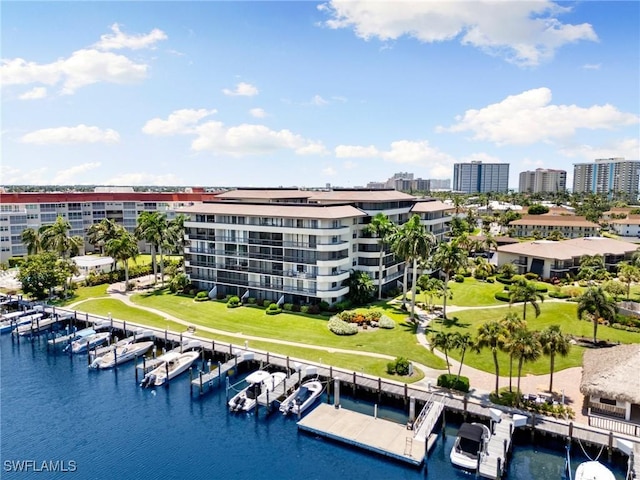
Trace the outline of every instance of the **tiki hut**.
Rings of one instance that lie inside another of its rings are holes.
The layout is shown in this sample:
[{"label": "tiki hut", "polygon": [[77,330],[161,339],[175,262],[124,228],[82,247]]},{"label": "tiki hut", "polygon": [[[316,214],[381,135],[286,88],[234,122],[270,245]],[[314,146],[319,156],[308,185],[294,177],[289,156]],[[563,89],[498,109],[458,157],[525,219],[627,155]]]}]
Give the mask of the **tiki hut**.
[{"label": "tiki hut", "polygon": [[588,350],[584,352],[582,378],[580,386],[581,393],[588,397],[588,405],[594,412],[623,418],[628,421],[640,418],[640,365],[640,344],[629,344],[607,348]]}]

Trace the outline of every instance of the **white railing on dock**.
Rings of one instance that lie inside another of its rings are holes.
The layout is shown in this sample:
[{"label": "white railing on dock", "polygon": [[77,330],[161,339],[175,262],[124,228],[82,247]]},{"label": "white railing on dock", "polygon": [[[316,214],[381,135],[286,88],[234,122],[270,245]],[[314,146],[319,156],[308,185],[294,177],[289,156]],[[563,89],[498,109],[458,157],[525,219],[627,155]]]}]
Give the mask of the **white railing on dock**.
[{"label": "white railing on dock", "polygon": [[640,425],[619,420],[596,415],[590,413],[588,417],[588,425],[606,430],[633,436],[640,437]]}]

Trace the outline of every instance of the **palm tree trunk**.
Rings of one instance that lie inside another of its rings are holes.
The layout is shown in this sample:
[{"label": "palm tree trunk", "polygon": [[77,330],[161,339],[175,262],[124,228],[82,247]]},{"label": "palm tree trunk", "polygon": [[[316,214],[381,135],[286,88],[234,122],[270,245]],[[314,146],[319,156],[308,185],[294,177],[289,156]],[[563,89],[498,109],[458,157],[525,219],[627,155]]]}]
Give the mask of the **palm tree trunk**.
[{"label": "palm tree trunk", "polygon": [[448,350],[447,348],[443,348],[443,351],[445,355],[445,359],[447,366],[448,374],[451,375],[450,366],[448,358]]},{"label": "palm tree trunk", "polygon": [[525,300],[523,303],[523,320],[526,320],[527,305],[527,301]]},{"label": "palm tree trunk", "polygon": [[405,262],[403,274],[403,296],[402,300],[403,306],[406,302],[407,291],[408,273],[407,262]]},{"label": "palm tree trunk", "polygon": [[598,317],[597,319],[594,315],[593,322],[593,344],[596,345],[597,341],[597,335],[598,321]]},{"label": "palm tree trunk", "polygon": [[128,263],[128,259],[126,259],[124,264],[125,276],[125,292],[127,291],[128,287],[129,280]]},{"label": "palm tree trunk", "polygon": [[164,266],[163,251],[162,246],[159,246],[160,263],[161,283],[161,287],[164,287]]},{"label": "palm tree trunk", "polygon": [[157,278],[157,271],[156,250],[156,246],[153,244],[151,244],[152,266],[152,267],[154,278],[154,283],[156,282]]},{"label": "palm tree trunk", "polygon": [[552,352],[550,355],[550,376],[549,393],[553,393],[553,378],[555,363],[555,354]]},{"label": "palm tree trunk", "polygon": [[380,243],[381,252],[380,250],[379,267],[378,288],[378,300],[382,300],[382,273],[383,269],[384,251],[384,245]]},{"label": "palm tree trunk", "polygon": [[510,354],[509,376],[509,391],[512,392],[512,374],[513,358],[513,354]]},{"label": "palm tree trunk", "polygon": [[495,392],[496,396],[498,395],[499,391],[499,365],[497,356],[497,352],[495,350],[492,352],[493,356],[494,364],[496,374],[495,387]]},{"label": "palm tree trunk", "polygon": [[417,258],[413,259],[412,282],[412,290],[411,313],[411,319],[415,320],[415,301],[416,293],[417,271]]},{"label": "palm tree trunk", "polygon": [[465,352],[466,352],[466,348],[463,348],[461,352],[461,358],[458,372],[457,377],[458,381],[460,378],[461,372],[464,360]]},{"label": "palm tree trunk", "polygon": [[446,309],[447,304],[448,290],[449,274],[447,271],[445,274],[444,290],[443,307],[443,320],[447,320]]},{"label": "palm tree trunk", "polygon": [[519,362],[518,374],[517,389],[517,395],[516,406],[519,406],[520,402],[521,395],[520,388],[521,372],[523,364],[523,359],[524,358],[520,357]]}]

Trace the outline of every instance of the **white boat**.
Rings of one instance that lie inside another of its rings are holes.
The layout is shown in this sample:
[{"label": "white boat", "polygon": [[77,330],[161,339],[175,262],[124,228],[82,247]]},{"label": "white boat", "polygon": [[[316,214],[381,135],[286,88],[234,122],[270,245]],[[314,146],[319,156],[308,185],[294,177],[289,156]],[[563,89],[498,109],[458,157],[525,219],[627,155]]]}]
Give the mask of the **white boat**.
[{"label": "white boat", "polygon": [[18,326],[31,323],[31,318],[25,312],[21,311],[17,311],[2,315],[0,322],[0,334],[7,333],[11,331]]},{"label": "white boat", "polygon": [[299,388],[283,401],[280,406],[280,411],[285,415],[291,413],[297,415],[301,414],[314,403],[314,402],[321,394],[323,390],[323,386],[321,382],[317,380],[311,380],[301,384]]},{"label": "white boat", "polygon": [[578,465],[574,478],[574,480],[615,480],[614,474],[603,464],[597,461],[587,461]]},{"label": "white boat", "polygon": [[196,351],[190,351],[185,353],[171,352],[164,355],[164,360],[161,365],[157,367],[145,375],[140,385],[144,388],[161,386],[167,381],[176,377],[190,368],[193,363],[199,358],[200,353]]},{"label": "white boat", "polygon": [[474,471],[478,468],[479,458],[485,451],[487,442],[490,436],[490,431],[488,427],[479,423],[463,423],[460,428],[453,446],[450,453],[450,460],[455,466],[469,470]]},{"label": "white boat", "polygon": [[93,361],[90,365],[90,368],[103,369],[111,368],[134,359],[138,356],[143,355],[153,346],[153,341],[147,341],[145,342],[141,342],[131,343],[115,347],[110,352],[96,358]]},{"label": "white boat", "polygon": [[120,340],[108,346],[102,347],[91,353],[96,357],[99,357],[111,353],[116,347],[122,347],[126,346],[143,339],[153,337],[154,333],[150,330],[144,330],[135,331],[135,332],[130,336]]},{"label": "white boat", "polygon": [[12,333],[22,336],[37,334],[49,329],[58,321],[58,318],[54,316],[46,318],[45,319],[42,313],[37,313],[22,318],[31,318],[31,323],[25,323],[15,328]]},{"label": "white boat", "polygon": [[280,372],[270,373],[261,369],[247,376],[245,380],[249,385],[242,390],[229,400],[228,404],[231,411],[243,411],[247,412],[252,410],[256,405],[258,396],[266,391],[272,391],[281,383],[286,379],[286,373]]},{"label": "white boat", "polygon": [[74,341],[79,340],[88,336],[95,334],[97,332],[92,328],[85,328],[71,333],[53,338],[48,340],[49,345],[62,345],[66,346]]},{"label": "white boat", "polygon": [[73,342],[64,349],[67,351],[70,349],[73,354],[83,353],[104,343],[108,341],[111,335],[109,332],[100,332],[85,337],[80,339]]}]

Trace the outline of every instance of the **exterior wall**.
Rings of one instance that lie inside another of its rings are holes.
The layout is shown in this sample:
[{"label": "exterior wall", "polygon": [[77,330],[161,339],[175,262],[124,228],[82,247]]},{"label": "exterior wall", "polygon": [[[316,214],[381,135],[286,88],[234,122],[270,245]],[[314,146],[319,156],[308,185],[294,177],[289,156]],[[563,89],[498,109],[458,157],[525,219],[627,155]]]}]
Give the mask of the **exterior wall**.
[{"label": "exterior wall", "polygon": [[[498,269],[508,263],[514,264],[518,269],[518,274],[524,274],[530,271],[531,264],[533,259],[539,257],[532,257],[519,255],[511,253],[497,252],[497,261]],[[549,278],[552,276],[551,269],[553,261],[549,259],[539,259],[544,262],[543,269],[542,278]]]},{"label": "exterior wall", "polygon": [[570,239],[588,236],[597,236],[599,229],[596,227],[581,227],[569,225],[509,225],[515,229],[514,237],[532,237],[535,230],[540,231],[543,237],[547,237],[552,231],[559,231],[563,234],[564,238]]},{"label": "exterior wall", "polygon": [[469,193],[508,192],[509,168],[509,164],[496,163],[492,164],[484,164],[480,162],[472,162],[470,163],[460,163],[454,164],[453,190]]},{"label": "exterior wall", "polygon": [[634,160],[626,160],[623,158],[611,158],[607,159],[596,159],[594,163],[586,163],[574,164],[574,175],[573,192],[587,192],[607,194],[620,192],[626,194],[635,199],[638,195],[639,187],[639,183],[640,161]]},{"label": "exterior wall", "polygon": [[525,192],[537,193],[540,192],[562,192],[566,190],[566,171],[560,170],[538,169],[534,171],[529,171],[521,172],[519,178],[519,192]]},{"label": "exterior wall", "polygon": [[617,235],[625,236],[640,237],[640,225],[636,223],[636,224],[612,223],[611,226]]}]

